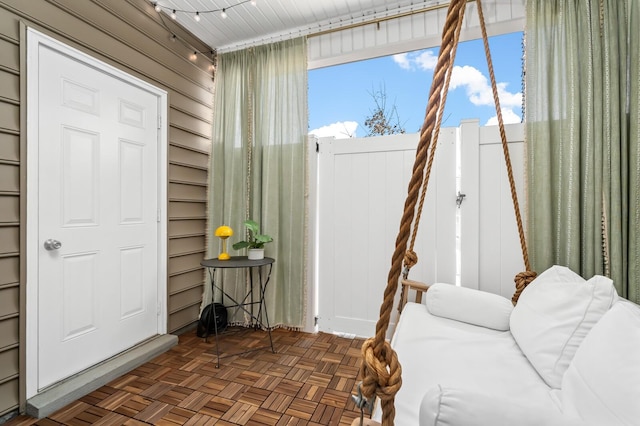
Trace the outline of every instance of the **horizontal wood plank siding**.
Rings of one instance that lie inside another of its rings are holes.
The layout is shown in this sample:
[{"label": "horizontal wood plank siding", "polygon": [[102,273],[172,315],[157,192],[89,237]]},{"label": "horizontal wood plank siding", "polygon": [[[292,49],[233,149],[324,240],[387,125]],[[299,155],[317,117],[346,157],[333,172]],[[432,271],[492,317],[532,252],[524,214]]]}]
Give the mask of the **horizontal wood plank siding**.
[{"label": "horizontal wood plank siding", "polygon": [[19,157],[20,149],[19,136],[15,133],[10,133],[4,132],[0,129],[0,161],[4,160],[11,162],[19,162]]},{"label": "horizontal wood plank siding", "polygon": [[14,195],[0,195],[0,226],[7,224],[18,224],[20,216],[19,197]]},{"label": "horizontal wood plank siding", "polygon": [[[8,286],[0,287],[0,309],[6,316],[10,316],[17,315],[19,311],[19,290],[18,286],[14,285],[12,286]],[[2,357],[2,353],[0,353],[0,360]],[[0,381],[2,378],[1,373],[0,375]],[[0,365],[2,364],[0,361]]]},{"label": "horizontal wood plank siding", "polygon": [[169,229],[168,233],[170,238],[184,236],[199,235],[204,234],[206,227],[206,220],[174,220],[169,222]]},{"label": "horizontal wood plank siding", "polygon": [[19,102],[19,76],[13,73],[4,70],[0,70],[0,91],[2,98],[0,98],[6,102],[15,103]]},{"label": "horizontal wood plank siding", "polygon": [[19,114],[20,110],[18,105],[4,101],[0,101],[0,129],[4,129],[16,131],[19,129]]},{"label": "horizontal wood plank siding", "polygon": [[0,163],[0,193],[13,193],[18,194],[19,192],[20,180],[19,176],[20,170],[18,165],[10,164],[4,164]]},{"label": "horizontal wood plank siding", "polygon": [[183,148],[173,145],[169,146],[169,159],[172,164],[177,164],[190,166],[197,167],[203,170],[206,170],[208,166],[208,160],[209,156],[206,154],[188,149]]},{"label": "horizontal wood plank siding", "polygon": [[178,128],[172,127],[169,136],[170,141],[173,145],[181,147],[205,154],[209,154],[208,150],[211,144],[210,139],[190,133],[184,130]]},{"label": "horizontal wood plank siding", "polygon": [[169,174],[171,182],[181,182],[186,183],[201,184],[206,185],[208,175],[207,170],[200,168],[196,168],[198,169],[192,167],[174,164],[170,164],[169,169]]},{"label": "horizontal wood plank siding", "polygon": [[172,199],[186,201],[197,201],[206,202],[206,187],[204,186],[189,184],[173,183],[169,183],[169,198]]},{"label": "horizontal wood plank siding", "polygon": [[4,382],[4,381],[13,377],[17,377],[19,370],[19,362],[18,351],[16,350],[14,351],[7,351],[0,353],[0,382]]},{"label": "horizontal wood plank siding", "polygon": [[17,314],[9,314],[2,317],[4,319],[0,323],[0,349],[13,348],[19,343],[18,316]]},{"label": "horizontal wood plank siding", "polygon": [[202,202],[187,202],[175,201],[170,203],[169,210],[170,218],[187,220],[192,218],[206,219],[206,203]]},{"label": "horizontal wood plank siding", "polygon": [[[19,240],[19,226],[0,226],[0,256],[11,254],[18,254],[20,241]],[[0,312],[2,312],[2,305],[0,300]]]},{"label": "horizontal wood plank siding", "polygon": [[171,315],[169,318],[169,328],[177,330],[190,324],[193,322],[192,318],[197,318],[199,315],[200,306],[200,302],[199,302],[184,308],[171,313]]},{"label": "horizontal wood plank siding", "polygon": [[[25,272],[20,269],[26,243],[21,240],[25,227],[24,194],[26,170],[23,133],[27,130],[21,127],[21,108],[25,107],[21,92],[21,83],[27,76],[20,62],[20,49],[26,49],[20,27],[22,22],[90,55],[163,89],[168,92],[168,221],[168,332],[178,330],[197,320],[204,276],[199,264],[205,252],[205,219],[207,174],[211,141],[213,82],[210,66],[210,48],[173,22],[167,22],[171,27],[169,32],[151,4],[144,0],[0,0],[0,416],[24,405],[24,389],[20,390],[26,371],[20,361],[25,355],[25,343],[19,340],[26,321],[20,317],[27,304],[20,296],[25,293]],[[188,58],[194,49],[205,53],[193,61]],[[172,33],[177,34],[182,42],[170,43]]]},{"label": "horizontal wood plank siding", "polygon": [[3,69],[8,70],[12,70],[17,72],[19,69],[19,50],[16,44],[8,41],[4,39],[0,39],[0,65]]},{"label": "horizontal wood plank siding", "polygon": [[203,270],[195,270],[193,271],[184,273],[173,276],[169,278],[171,284],[171,288],[178,292],[186,290],[192,288],[196,287],[201,288],[201,283],[203,279]]},{"label": "horizontal wood plank siding", "polygon": [[[11,256],[9,257],[0,257],[0,271],[3,271],[0,274],[0,287],[8,284],[15,284],[19,283],[20,269],[19,260],[17,256]],[[3,312],[0,314],[0,318],[8,314],[7,313]]]},{"label": "horizontal wood plank siding", "polygon": [[[19,382],[17,377],[0,384],[0,401],[3,401],[3,405],[11,407],[17,407],[19,402]],[[10,409],[4,411],[6,412],[11,411]]]}]

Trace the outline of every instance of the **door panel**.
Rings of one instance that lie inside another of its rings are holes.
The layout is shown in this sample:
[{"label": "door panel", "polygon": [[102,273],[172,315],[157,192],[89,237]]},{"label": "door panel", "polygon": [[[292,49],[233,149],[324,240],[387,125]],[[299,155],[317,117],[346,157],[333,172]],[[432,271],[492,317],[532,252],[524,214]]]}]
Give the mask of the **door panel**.
[{"label": "door panel", "polygon": [[[43,388],[111,357],[158,333],[158,124],[158,96],[52,49],[41,46],[39,52],[39,137],[38,226],[39,246],[38,257],[38,389]],[[43,244],[48,239],[60,240],[62,247],[56,250],[46,250]]]}]

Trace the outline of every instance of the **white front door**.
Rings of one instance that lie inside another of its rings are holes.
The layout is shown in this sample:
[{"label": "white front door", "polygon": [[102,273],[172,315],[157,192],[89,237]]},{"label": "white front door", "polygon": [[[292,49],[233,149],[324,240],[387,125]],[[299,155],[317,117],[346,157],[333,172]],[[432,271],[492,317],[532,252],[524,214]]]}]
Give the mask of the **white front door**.
[{"label": "white front door", "polygon": [[[159,220],[158,185],[158,96],[55,49],[40,45],[38,49],[38,117],[37,274],[37,348],[38,390],[100,362],[158,333],[158,224]],[[55,249],[57,240],[62,246]]]}]

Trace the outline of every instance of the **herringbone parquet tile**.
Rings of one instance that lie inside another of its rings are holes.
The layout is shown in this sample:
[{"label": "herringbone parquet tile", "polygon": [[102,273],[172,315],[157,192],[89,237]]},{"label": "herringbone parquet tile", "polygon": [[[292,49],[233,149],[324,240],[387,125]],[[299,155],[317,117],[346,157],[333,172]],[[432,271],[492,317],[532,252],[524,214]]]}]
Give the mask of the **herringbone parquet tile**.
[{"label": "herringbone parquet tile", "polygon": [[178,345],[160,356],[43,419],[38,420],[21,415],[6,424],[12,426],[47,425],[172,425],[199,426],[252,425],[256,426],[313,425],[349,425],[359,415],[350,397],[355,387],[360,364],[360,347],[363,341],[358,339],[347,339],[327,334],[312,334],[279,330],[272,331],[276,354],[267,349],[259,350],[241,355],[228,355],[245,349],[268,346],[267,332],[248,329],[236,329],[220,338],[221,355],[220,368],[215,368],[216,360],[214,338],[207,343],[192,332],[180,336]]}]

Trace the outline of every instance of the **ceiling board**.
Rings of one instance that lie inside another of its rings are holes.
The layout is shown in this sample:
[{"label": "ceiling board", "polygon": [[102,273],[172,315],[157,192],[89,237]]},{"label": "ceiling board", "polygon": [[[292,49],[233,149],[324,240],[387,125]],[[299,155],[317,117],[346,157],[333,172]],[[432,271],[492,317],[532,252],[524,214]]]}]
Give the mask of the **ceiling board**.
[{"label": "ceiling board", "polygon": [[[367,21],[378,17],[394,15],[409,10],[418,10],[428,6],[447,3],[447,0],[399,0],[395,1],[383,0],[256,0],[256,7],[248,1],[236,0],[157,0],[158,4],[163,7],[163,13],[169,15],[175,8],[178,22],[212,48],[220,50],[232,50],[236,48],[298,35],[308,35],[329,29],[348,25],[353,23]],[[219,10],[226,8],[227,18],[222,19]],[[200,12],[201,22],[194,21],[195,11]],[[204,13],[215,9],[216,13]]]}]

